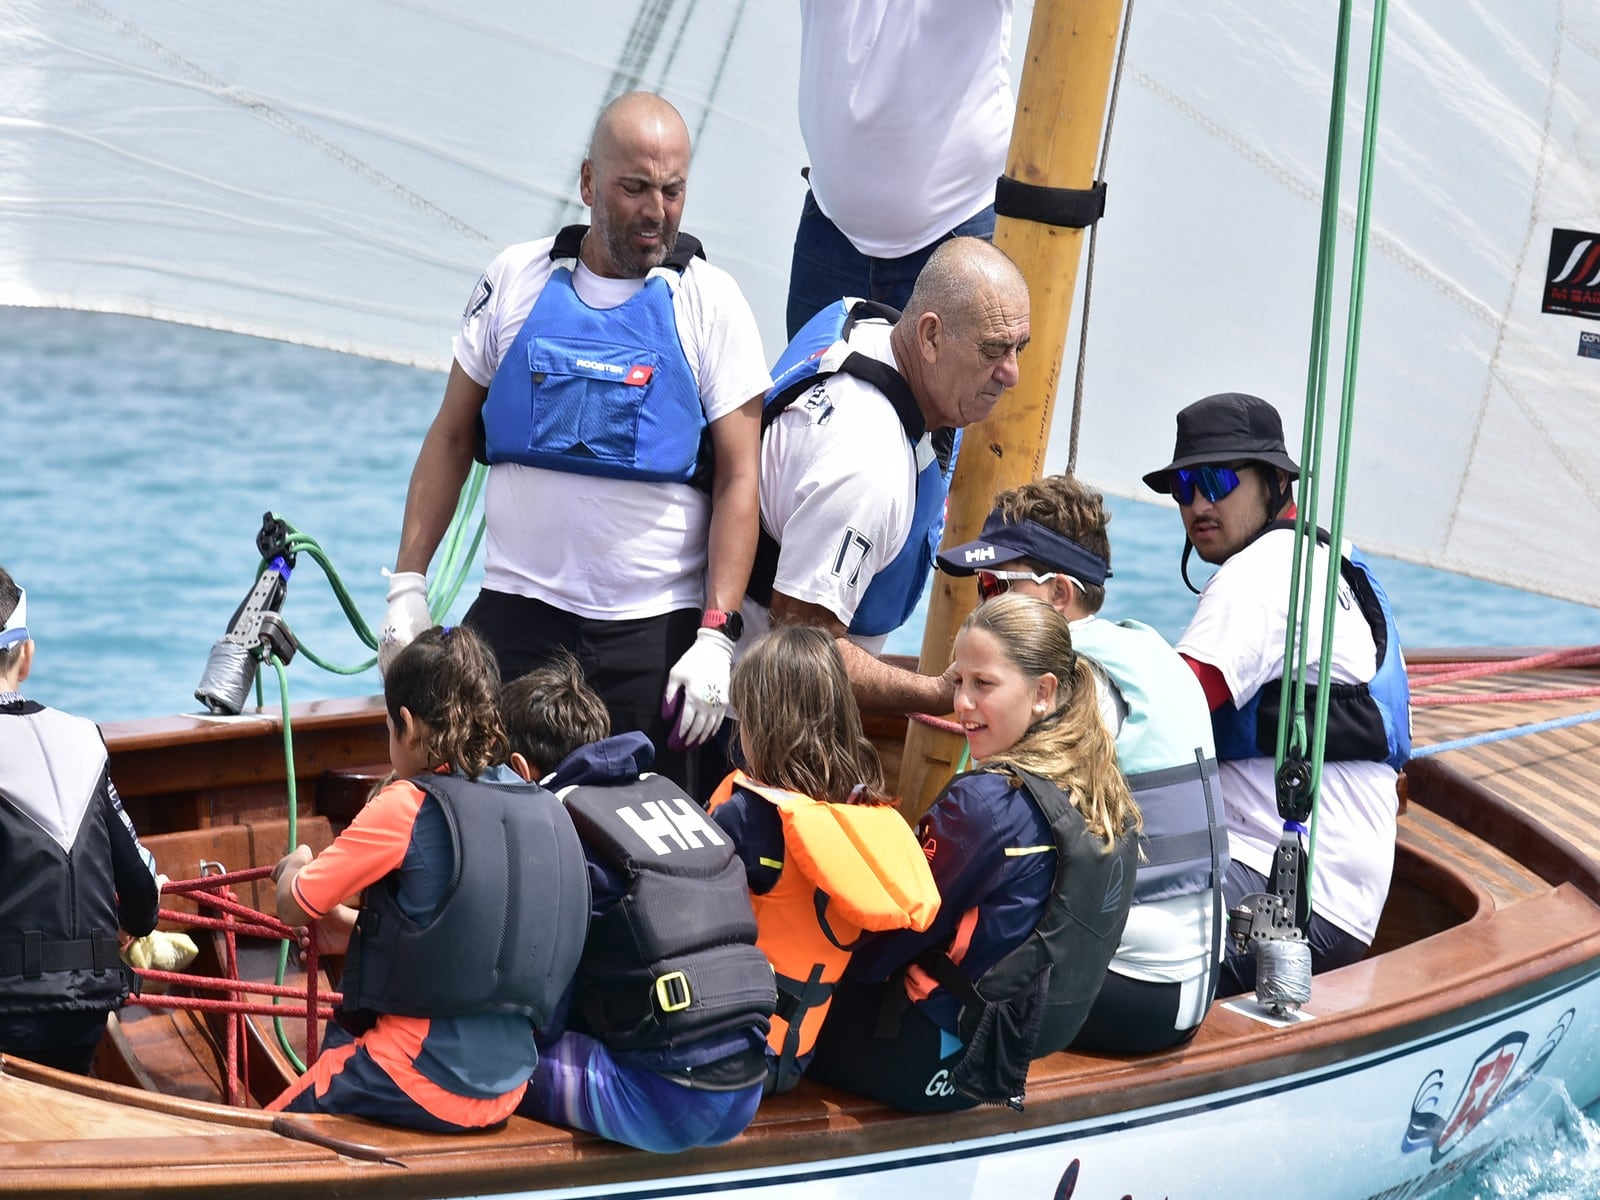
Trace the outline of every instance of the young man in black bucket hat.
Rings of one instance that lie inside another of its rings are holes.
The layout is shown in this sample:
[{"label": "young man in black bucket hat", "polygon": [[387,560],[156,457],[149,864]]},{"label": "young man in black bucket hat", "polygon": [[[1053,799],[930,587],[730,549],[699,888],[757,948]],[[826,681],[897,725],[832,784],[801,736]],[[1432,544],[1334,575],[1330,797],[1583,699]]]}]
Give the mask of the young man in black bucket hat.
[{"label": "young man in black bucket hat", "polygon": [[[1245,393],[1225,393],[1202,398],[1179,412],[1172,462],[1144,476],[1147,486],[1176,500],[1187,536],[1183,564],[1185,582],[1190,551],[1219,568],[1199,593],[1198,610],[1176,646],[1199,678],[1210,706],[1230,836],[1231,862],[1223,888],[1230,908],[1252,893],[1266,892],[1272,857],[1287,826],[1278,809],[1274,779],[1277,726],[1295,540],[1293,484],[1301,472],[1285,448],[1280,416],[1270,403]],[[1397,805],[1396,776],[1410,750],[1409,696],[1398,636],[1384,589],[1348,543],[1336,561],[1340,574],[1330,662],[1325,670],[1319,659],[1329,554],[1325,535],[1320,535],[1311,594],[1309,684],[1326,675],[1332,680],[1325,757],[1318,794],[1308,934],[1313,973],[1360,960],[1373,939],[1392,876]],[[1226,957],[1219,995],[1251,990],[1255,983],[1255,957],[1248,951]]]}]

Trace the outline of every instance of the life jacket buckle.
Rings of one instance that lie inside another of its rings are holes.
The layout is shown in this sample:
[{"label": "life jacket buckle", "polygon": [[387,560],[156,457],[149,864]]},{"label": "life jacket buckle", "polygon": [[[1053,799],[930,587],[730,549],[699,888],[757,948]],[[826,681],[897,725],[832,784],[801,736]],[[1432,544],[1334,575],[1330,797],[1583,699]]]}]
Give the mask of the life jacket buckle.
[{"label": "life jacket buckle", "polygon": [[655,979],[655,991],[657,1003],[662,1011],[668,1013],[681,1011],[689,1007],[692,1002],[692,993],[687,979],[683,971],[678,970]]}]

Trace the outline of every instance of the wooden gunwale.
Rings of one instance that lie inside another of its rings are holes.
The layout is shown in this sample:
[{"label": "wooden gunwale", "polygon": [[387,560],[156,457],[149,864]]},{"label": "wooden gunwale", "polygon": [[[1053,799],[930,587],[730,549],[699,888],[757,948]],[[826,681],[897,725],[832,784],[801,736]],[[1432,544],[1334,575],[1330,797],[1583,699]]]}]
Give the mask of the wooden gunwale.
[{"label": "wooden gunwale", "polygon": [[[1553,833],[1514,801],[1469,778],[1470,753],[1415,761],[1406,778],[1411,810],[1401,815],[1397,881],[1437,898],[1455,925],[1318,979],[1310,1009],[1318,1018],[1289,1030],[1270,1030],[1229,1007],[1217,1006],[1190,1046],[1135,1061],[1062,1053],[1035,1063],[1024,1114],[988,1108],[941,1119],[939,1141],[1021,1133],[1212,1097],[1219,1092],[1342,1067],[1354,1057],[1385,1054],[1560,991],[1600,972],[1600,875],[1583,839]],[[0,1080],[40,1080],[85,1098],[180,1122],[194,1121],[281,1145],[281,1157],[257,1146],[236,1157],[220,1143],[214,1161],[160,1169],[162,1187],[182,1195],[263,1194],[322,1186],[350,1194],[412,1196],[673,1178],[705,1172],[813,1163],[859,1154],[912,1153],[929,1146],[927,1118],[899,1113],[805,1080],[793,1094],[766,1102],[751,1129],[729,1146],[661,1159],[518,1119],[494,1133],[441,1140],[343,1118],[276,1117],[143,1093],[0,1059]],[[229,788],[252,789],[275,774],[280,820],[283,776],[279,721],[262,717],[227,723],[181,718],[106,728],[114,778],[132,806],[188,811],[197,777],[213,792],[212,818],[227,821]],[[322,770],[381,761],[381,707],[370,699],[297,708],[294,720],[303,814]],[[92,1189],[79,1175],[51,1180],[25,1163],[23,1150],[0,1154],[0,1190],[12,1195],[120,1194],[148,1187],[162,1147],[152,1145],[143,1164],[111,1154],[106,1141],[99,1152],[80,1146],[68,1155],[80,1166],[96,1160]],[[1418,743],[1456,735],[1464,713],[1454,708],[1418,710]],[[345,747],[312,766],[299,750],[303,737]],[[1484,859],[1494,853],[1509,864],[1509,877],[1480,879]],[[880,743],[893,747],[895,722],[873,719]],[[1587,796],[1578,820],[1600,832]],[[142,760],[168,763],[166,776],[144,767],[123,769]],[[1547,671],[1538,677],[1546,687],[1573,674]],[[208,759],[198,771],[183,760],[196,751]],[[1436,992],[1438,979],[1452,980],[1447,996]],[[1495,690],[1528,686],[1507,678]]]}]

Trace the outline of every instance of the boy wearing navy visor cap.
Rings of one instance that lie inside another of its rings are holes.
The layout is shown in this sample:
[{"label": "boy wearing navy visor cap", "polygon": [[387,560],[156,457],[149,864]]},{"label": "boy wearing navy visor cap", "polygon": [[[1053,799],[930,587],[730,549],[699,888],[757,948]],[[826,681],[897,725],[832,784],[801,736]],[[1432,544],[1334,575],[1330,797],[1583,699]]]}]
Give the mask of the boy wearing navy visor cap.
[{"label": "boy wearing navy visor cap", "polygon": [[1197,1029],[1215,992],[1222,931],[1222,882],[1229,860],[1210,722],[1204,694],[1184,661],[1154,629],[1133,620],[1115,622],[1098,617],[1111,571],[1108,520],[1101,495],[1068,474],[1037,480],[999,494],[978,539],[939,553],[938,564],[948,575],[976,575],[980,599],[1012,589],[1047,601],[1069,619],[1074,648],[1094,664],[1102,715],[1115,739],[1118,760],[1145,818],[1133,908],[1099,997],[1074,1045],[1078,1049],[1114,1053],[1154,1052],[1188,1041]]}]

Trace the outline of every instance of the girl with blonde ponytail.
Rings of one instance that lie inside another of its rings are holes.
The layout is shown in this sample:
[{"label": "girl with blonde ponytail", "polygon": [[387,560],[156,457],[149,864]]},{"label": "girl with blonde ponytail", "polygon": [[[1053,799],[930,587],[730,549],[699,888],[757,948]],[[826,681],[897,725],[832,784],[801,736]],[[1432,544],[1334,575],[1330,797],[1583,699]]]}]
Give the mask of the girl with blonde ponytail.
[{"label": "girl with blonde ponytail", "polygon": [[983,603],[963,624],[954,645],[955,710],[977,769],[951,780],[917,830],[941,896],[940,915],[926,932],[869,936],[856,950],[820,1038],[812,1071],[819,1079],[916,1111],[949,1110],[986,1102],[1021,1107],[1028,1061],[1069,1045],[1090,1010],[1119,942],[1132,894],[1141,816],[1117,765],[1113,742],[1099,714],[1092,668],[1074,652],[1066,617],[1039,599],[1009,592]]}]

